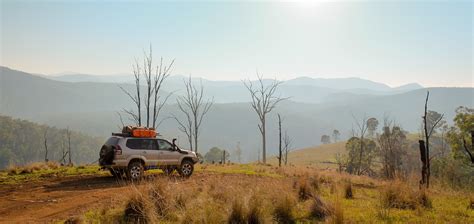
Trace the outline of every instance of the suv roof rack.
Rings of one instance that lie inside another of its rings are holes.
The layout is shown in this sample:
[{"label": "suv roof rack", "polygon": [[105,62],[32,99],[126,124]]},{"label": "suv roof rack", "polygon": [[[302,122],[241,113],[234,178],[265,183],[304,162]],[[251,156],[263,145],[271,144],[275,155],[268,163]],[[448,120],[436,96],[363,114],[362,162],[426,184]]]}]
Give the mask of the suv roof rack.
[{"label": "suv roof rack", "polygon": [[131,135],[127,133],[112,133],[112,136],[127,137],[131,137]]}]

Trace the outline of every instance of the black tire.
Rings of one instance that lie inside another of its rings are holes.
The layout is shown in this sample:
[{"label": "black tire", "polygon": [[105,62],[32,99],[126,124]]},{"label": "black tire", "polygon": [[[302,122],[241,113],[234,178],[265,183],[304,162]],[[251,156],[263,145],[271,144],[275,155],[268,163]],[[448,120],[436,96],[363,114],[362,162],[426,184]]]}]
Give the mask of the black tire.
[{"label": "black tire", "polygon": [[99,157],[100,156],[99,160],[99,164],[103,166],[104,165],[111,165],[115,156],[114,148],[111,146],[103,145],[100,151]]},{"label": "black tire", "polygon": [[109,168],[109,170],[112,175],[113,176],[117,178],[122,178],[123,174],[124,174],[124,170],[120,169]]},{"label": "black tire", "polygon": [[170,166],[167,166],[161,170],[165,173],[163,174],[170,176],[168,175],[172,175],[172,173],[177,169],[174,167]]},{"label": "black tire", "polygon": [[134,161],[129,164],[127,171],[127,177],[131,180],[138,180],[142,178],[144,173],[144,169],[143,164],[139,161]]},{"label": "black tire", "polygon": [[194,163],[192,161],[185,159],[187,160],[183,160],[178,170],[179,174],[183,177],[188,177],[192,175],[194,168]]}]

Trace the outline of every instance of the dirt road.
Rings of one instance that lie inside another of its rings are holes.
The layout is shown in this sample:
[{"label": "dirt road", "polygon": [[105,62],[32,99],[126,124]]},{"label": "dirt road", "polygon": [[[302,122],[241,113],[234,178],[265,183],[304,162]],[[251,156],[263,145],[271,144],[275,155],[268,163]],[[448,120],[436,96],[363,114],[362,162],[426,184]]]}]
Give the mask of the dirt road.
[{"label": "dirt road", "polygon": [[123,194],[123,190],[128,187],[127,183],[117,180],[110,176],[75,176],[53,179],[32,183],[26,183],[19,185],[0,185],[0,223],[49,223],[55,221],[63,220],[80,215],[89,210],[111,204],[118,201]]}]

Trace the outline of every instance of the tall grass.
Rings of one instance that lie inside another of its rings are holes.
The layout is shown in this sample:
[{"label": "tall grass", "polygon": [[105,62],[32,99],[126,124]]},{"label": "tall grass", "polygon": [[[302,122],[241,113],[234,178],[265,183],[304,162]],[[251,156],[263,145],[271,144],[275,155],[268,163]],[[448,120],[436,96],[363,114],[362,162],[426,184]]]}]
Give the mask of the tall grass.
[{"label": "tall grass", "polygon": [[58,169],[61,165],[58,163],[53,161],[50,161],[46,162],[37,162],[29,163],[23,166],[13,165],[11,165],[7,167],[7,171],[9,175],[26,174],[32,173],[35,171],[45,170],[50,169]]},{"label": "tall grass", "polygon": [[296,223],[296,219],[294,215],[293,209],[295,206],[295,200],[289,196],[284,196],[281,198],[277,199],[276,205],[275,206],[273,215],[274,219],[277,223],[287,224],[291,224]]},{"label": "tall grass", "polygon": [[432,207],[431,201],[428,194],[425,190],[416,190],[399,181],[394,181],[383,188],[381,192],[381,203],[384,207],[388,208],[409,209],[413,210],[419,207],[430,208]]},{"label": "tall grass", "polygon": [[312,204],[310,209],[310,213],[311,217],[319,220],[323,220],[327,217],[333,214],[334,214],[334,208],[330,205],[326,203],[318,196],[313,196],[312,200]]}]

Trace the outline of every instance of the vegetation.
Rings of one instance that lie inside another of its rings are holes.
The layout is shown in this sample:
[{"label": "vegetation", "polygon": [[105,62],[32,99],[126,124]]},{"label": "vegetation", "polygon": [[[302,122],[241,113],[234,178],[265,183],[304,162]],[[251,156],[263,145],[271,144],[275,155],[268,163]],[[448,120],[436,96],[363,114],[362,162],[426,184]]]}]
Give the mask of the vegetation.
[{"label": "vegetation", "polygon": [[202,123],[203,119],[208,112],[211,108],[213,104],[213,100],[204,100],[204,88],[201,79],[201,82],[199,86],[192,82],[191,76],[189,76],[188,81],[184,80],[184,84],[186,91],[186,95],[177,97],[176,103],[178,107],[180,112],[185,115],[185,119],[181,120],[177,118],[174,114],[173,117],[178,124],[178,129],[182,132],[187,136],[189,144],[190,150],[193,151],[198,152],[198,141],[200,133]]},{"label": "vegetation", "polygon": [[[9,165],[23,165],[35,161],[57,161],[65,164],[67,159],[68,145],[68,132],[70,137],[71,153],[72,162],[77,164],[94,162],[98,157],[98,150],[103,142],[103,138],[93,137],[77,132],[72,131],[70,132],[66,129],[60,129],[30,122],[5,116],[0,116],[0,169],[6,168]],[[45,144],[47,145],[48,153],[45,159],[46,149]]]},{"label": "vegetation", "polygon": [[36,181],[47,180],[51,178],[58,178],[70,176],[87,175],[108,175],[109,173],[104,171],[100,171],[98,166],[93,165],[83,166],[61,166],[58,162],[37,162],[31,163],[21,166],[13,165],[9,166],[6,170],[0,172],[0,185],[10,185],[28,183],[34,182]]},{"label": "vegetation", "polygon": [[457,114],[454,119],[454,126],[450,127],[446,137],[452,151],[444,156],[439,156],[433,161],[432,168],[432,173],[440,182],[453,188],[462,188],[474,190],[474,163],[472,163],[472,158],[470,158],[471,153],[474,153],[472,150],[472,139],[470,136],[470,131],[474,130],[474,110],[466,107],[459,107],[456,111]]},{"label": "vegetation", "polygon": [[[183,180],[160,176],[139,185],[133,185],[125,192],[122,202],[105,208],[91,211],[80,217],[86,222],[118,222],[122,220],[146,220],[152,222],[169,223],[284,223],[331,222],[337,223],[352,222],[361,223],[374,222],[425,222],[434,220],[441,222],[469,223],[474,221],[474,212],[468,208],[471,202],[465,195],[465,191],[448,191],[435,184],[429,191],[420,192],[417,186],[410,185],[403,181],[392,181],[386,182],[366,177],[349,175],[303,167],[279,167],[258,165],[245,165],[248,169],[252,169],[256,174],[227,174],[223,172],[210,175],[207,170],[239,169],[241,165],[206,165],[207,169],[199,168],[195,177]],[[310,182],[311,178],[317,180],[321,191],[312,191],[312,196],[306,200],[298,200],[300,193],[300,186],[294,186],[294,181],[303,180]],[[349,181],[358,193],[351,200],[344,197],[346,185]],[[166,215],[160,215],[161,207],[166,209]],[[274,177],[261,175],[261,173],[271,173]],[[139,211],[129,211],[131,207]]]},{"label": "vegetation", "polygon": [[217,147],[213,147],[205,154],[204,158],[206,163],[225,163],[229,160],[230,156],[229,152],[221,149]]}]

